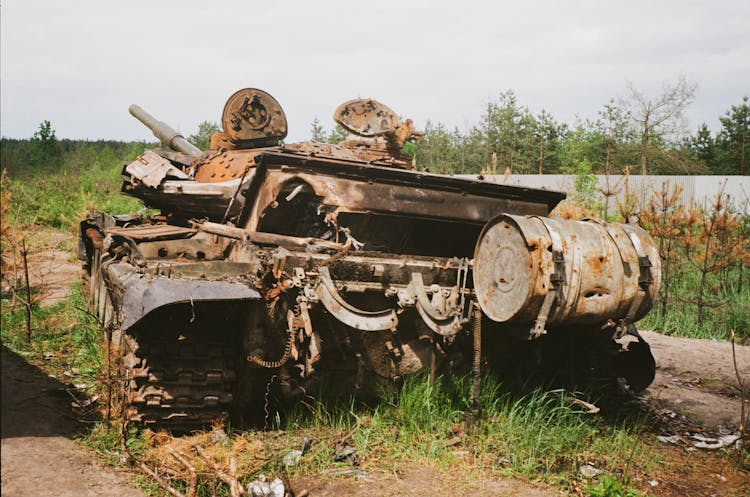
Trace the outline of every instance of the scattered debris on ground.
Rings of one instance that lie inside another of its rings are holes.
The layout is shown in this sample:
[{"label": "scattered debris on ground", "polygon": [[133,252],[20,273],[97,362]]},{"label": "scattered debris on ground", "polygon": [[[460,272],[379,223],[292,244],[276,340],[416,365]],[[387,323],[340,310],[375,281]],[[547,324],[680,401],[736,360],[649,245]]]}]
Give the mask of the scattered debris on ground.
[{"label": "scattered debris on ground", "polygon": [[[232,497],[247,495],[254,497],[290,497],[306,495],[306,492],[295,492],[285,475],[272,476],[268,482],[266,474],[259,474],[256,479],[243,486],[242,482],[254,475],[269,462],[267,443],[248,432],[229,435],[221,424],[214,426],[211,431],[195,434],[175,437],[164,431],[154,432],[146,429],[145,436],[149,443],[149,447],[139,459],[137,466],[147,474],[163,489],[175,497],[194,497],[200,480],[202,484],[214,487],[220,482],[228,488]],[[177,489],[187,487],[185,494]]]},{"label": "scattered debris on ground", "polygon": [[[646,401],[655,405],[656,410],[676,432],[697,431],[698,427],[715,429],[734,430],[740,425],[741,403],[737,374],[745,378],[750,378],[750,346],[736,345],[735,350],[738,372],[734,369],[731,343],[718,341],[665,336],[654,332],[640,331],[650,344],[657,363],[657,373],[654,381],[644,396]],[[746,399],[745,412],[750,412],[750,399]]]}]

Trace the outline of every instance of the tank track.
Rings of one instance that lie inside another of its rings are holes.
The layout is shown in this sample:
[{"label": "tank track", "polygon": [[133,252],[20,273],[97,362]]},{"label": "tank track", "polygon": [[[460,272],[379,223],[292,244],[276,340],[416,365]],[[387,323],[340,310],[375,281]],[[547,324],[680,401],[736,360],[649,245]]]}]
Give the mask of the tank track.
[{"label": "tank track", "polygon": [[204,427],[217,420],[226,420],[229,415],[229,409],[234,399],[233,393],[236,377],[232,348],[224,342],[202,336],[192,337],[182,340],[175,337],[149,335],[135,336],[125,333],[123,340],[124,393],[127,419],[176,431],[182,431]]}]

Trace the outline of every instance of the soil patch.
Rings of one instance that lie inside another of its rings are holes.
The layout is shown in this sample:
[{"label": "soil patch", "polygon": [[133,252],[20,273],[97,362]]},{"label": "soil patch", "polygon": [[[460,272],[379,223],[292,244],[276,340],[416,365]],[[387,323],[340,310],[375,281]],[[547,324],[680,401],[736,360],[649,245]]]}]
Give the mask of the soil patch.
[{"label": "soil patch", "polygon": [[134,497],[143,496],[142,492],[131,487],[120,475],[98,463],[90,454],[69,438],[77,430],[77,422],[73,419],[69,405],[71,400],[65,390],[70,387],[55,380],[3,347],[0,367],[2,376],[1,433],[1,474],[2,494],[7,497],[44,496],[67,497]]},{"label": "soil patch", "polygon": [[[737,377],[733,363],[731,343],[716,341],[665,336],[654,332],[640,332],[650,345],[657,364],[657,372],[655,380],[646,393],[646,398],[655,400],[657,406],[684,415],[692,422],[702,427],[718,430],[723,429],[736,430],[739,426],[741,407]],[[745,383],[750,383],[750,346],[735,345],[735,350],[738,370]]]},{"label": "soil patch", "polygon": [[519,480],[480,478],[468,481],[459,474],[448,474],[434,467],[414,467],[397,472],[368,472],[360,470],[351,470],[342,474],[321,474],[314,477],[301,478],[295,482],[295,487],[308,489],[312,497],[328,497],[352,495],[367,497],[396,496],[411,497],[460,495],[464,497],[482,497],[486,496],[509,497],[556,497],[561,495],[559,491],[537,488],[528,483]]},{"label": "soil patch", "polygon": [[[27,259],[29,278],[35,300],[41,307],[54,305],[67,299],[70,294],[71,284],[81,278],[82,270],[81,263],[74,258],[72,247],[76,240],[69,234],[65,233],[37,230],[32,229],[26,235],[26,245],[29,252]],[[3,268],[2,282],[3,292],[14,287],[21,292],[20,298],[26,298],[23,292],[24,284],[23,260],[20,254],[20,244],[16,253],[3,254],[4,261],[7,266]]]}]

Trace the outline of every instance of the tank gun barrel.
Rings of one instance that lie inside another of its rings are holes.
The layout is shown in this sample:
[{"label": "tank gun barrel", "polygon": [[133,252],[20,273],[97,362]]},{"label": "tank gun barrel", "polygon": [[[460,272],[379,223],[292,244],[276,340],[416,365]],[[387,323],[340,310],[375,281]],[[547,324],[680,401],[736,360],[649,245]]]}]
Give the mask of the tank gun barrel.
[{"label": "tank gun barrel", "polygon": [[202,154],[201,150],[193,145],[185,139],[182,135],[167,124],[158,120],[139,106],[134,104],[129,107],[130,113],[152,131],[155,137],[174,150],[188,155],[197,157]]}]

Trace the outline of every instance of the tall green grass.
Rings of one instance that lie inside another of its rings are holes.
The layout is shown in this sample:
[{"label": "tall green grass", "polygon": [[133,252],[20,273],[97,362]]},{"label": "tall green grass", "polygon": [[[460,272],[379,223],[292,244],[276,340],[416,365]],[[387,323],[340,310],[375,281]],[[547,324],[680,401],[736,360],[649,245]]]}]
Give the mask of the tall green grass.
[{"label": "tall green grass", "polygon": [[[478,470],[560,484],[575,476],[580,464],[592,463],[603,470],[615,473],[623,470],[629,458],[642,470],[650,470],[658,457],[640,441],[638,436],[644,425],[644,417],[638,416],[612,421],[584,413],[569,401],[567,391],[534,390],[524,395],[505,394],[494,376],[484,376],[480,399],[482,415],[476,424],[469,422],[470,408],[468,400],[471,383],[469,376],[442,375],[432,387],[424,374],[407,378],[400,394],[391,393],[376,407],[367,407],[352,400],[337,403],[320,399],[307,402],[295,409],[283,426],[286,433],[294,433],[294,442],[305,435],[316,440],[329,440],[349,434],[358,451],[366,460],[385,461],[389,464],[424,463],[465,466],[466,471]],[[306,462],[305,470],[330,466],[334,450],[330,445]]]},{"label": "tall green grass", "polygon": [[103,336],[101,328],[92,316],[83,311],[86,307],[86,298],[78,281],[73,286],[70,299],[49,307],[39,307],[35,304],[32,305],[32,326],[31,341],[26,343],[25,306],[19,303],[13,307],[7,298],[2,299],[0,335],[4,346],[23,356],[30,362],[39,365],[57,375],[75,368],[77,377],[85,382],[94,391],[97,387],[97,380],[102,370],[105,355],[101,346]]},{"label": "tall green grass", "polygon": [[710,290],[707,295],[712,304],[704,308],[703,321],[699,322],[696,301],[698,288],[700,281],[700,272],[685,260],[680,262],[679,273],[672,277],[670,287],[670,298],[666,313],[663,313],[659,301],[638,327],[644,329],[652,329],[667,335],[709,339],[729,340],[731,330],[735,330],[738,340],[746,343],[750,338],[750,271],[743,269],[742,286],[738,267],[729,270],[723,279],[716,275],[709,274],[707,286]]},{"label": "tall green grass", "polygon": [[121,182],[120,174],[124,164],[131,161],[142,152],[145,144],[109,142],[102,143],[79,141],[65,143],[65,147],[60,146],[58,152],[44,161],[35,163],[32,159],[33,155],[26,150],[28,144],[24,141],[3,139],[0,143],[3,157],[2,164],[7,174],[2,187],[10,192],[10,206],[6,215],[8,224],[20,227],[31,223],[61,230],[72,230],[88,210],[102,210],[115,213],[124,213],[142,208],[140,201],[119,194]]}]

